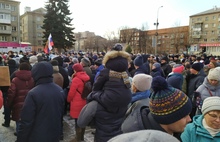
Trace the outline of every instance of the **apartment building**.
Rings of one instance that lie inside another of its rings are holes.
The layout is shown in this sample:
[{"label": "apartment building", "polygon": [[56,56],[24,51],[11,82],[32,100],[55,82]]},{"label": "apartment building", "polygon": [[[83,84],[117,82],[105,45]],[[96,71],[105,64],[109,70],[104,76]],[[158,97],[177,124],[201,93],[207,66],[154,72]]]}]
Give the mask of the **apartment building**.
[{"label": "apartment building", "polygon": [[220,55],[220,8],[217,8],[215,5],[214,8],[208,10],[194,15],[190,16],[189,31],[189,42],[191,46],[190,51],[193,52],[205,52],[209,55]]},{"label": "apartment building", "polygon": [[20,22],[19,18],[20,14],[20,2],[12,0],[0,0],[0,52],[7,52],[10,50],[14,51],[18,51],[22,49],[27,45],[20,42],[20,28],[19,24]]},{"label": "apartment building", "polygon": [[[163,54],[167,53],[168,54],[183,53],[187,52],[188,41],[189,27],[187,26],[182,26],[178,27],[168,28],[163,29],[153,30],[148,30],[144,31],[136,29],[125,29],[120,31],[120,40],[121,42],[131,46],[133,51],[133,53],[145,53],[154,54],[155,52],[155,46],[157,46],[157,54]],[[155,36],[157,31],[157,36]],[[157,40],[154,39],[156,38]]]},{"label": "apartment building", "polygon": [[24,14],[20,16],[21,34],[21,41],[24,42],[28,42],[31,44],[32,48],[33,51],[37,51],[38,52],[43,51],[44,46],[42,45],[44,44],[43,41],[45,39],[41,38],[43,37],[43,31],[44,31],[41,27],[43,26],[44,16],[46,13],[46,9],[42,8],[39,8],[35,10],[31,11],[31,8],[26,6]]}]

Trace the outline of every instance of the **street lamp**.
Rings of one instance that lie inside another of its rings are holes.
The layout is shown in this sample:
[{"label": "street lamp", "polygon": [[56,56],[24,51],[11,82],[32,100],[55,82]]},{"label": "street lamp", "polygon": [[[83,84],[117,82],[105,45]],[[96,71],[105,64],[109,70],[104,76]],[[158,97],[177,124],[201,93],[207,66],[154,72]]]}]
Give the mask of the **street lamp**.
[{"label": "street lamp", "polygon": [[155,38],[155,44],[156,42],[155,47],[155,57],[157,53],[157,47],[158,33],[158,25],[159,25],[158,21],[158,17],[159,9],[163,7],[164,6],[160,6],[159,8],[158,6],[157,14],[157,18],[156,23],[153,24],[156,25],[156,29]]}]

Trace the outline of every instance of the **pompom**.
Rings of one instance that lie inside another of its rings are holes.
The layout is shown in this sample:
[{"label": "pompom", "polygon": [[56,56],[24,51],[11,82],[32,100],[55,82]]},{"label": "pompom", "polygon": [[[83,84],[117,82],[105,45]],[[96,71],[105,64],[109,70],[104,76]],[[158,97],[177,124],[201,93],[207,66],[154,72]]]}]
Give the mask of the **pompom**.
[{"label": "pompom", "polygon": [[158,77],[154,77],[152,83],[152,88],[154,92],[155,92],[166,89],[167,87],[168,89],[168,84],[165,79],[166,78],[164,78],[160,76],[156,76]]}]

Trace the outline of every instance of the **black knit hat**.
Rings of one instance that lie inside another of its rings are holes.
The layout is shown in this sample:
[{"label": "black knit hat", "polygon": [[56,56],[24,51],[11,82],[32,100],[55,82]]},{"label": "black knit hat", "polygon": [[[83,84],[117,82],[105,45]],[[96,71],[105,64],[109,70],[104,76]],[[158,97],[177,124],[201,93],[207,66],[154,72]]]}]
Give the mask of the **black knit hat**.
[{"label": "black knit hat", "polygon": [[137,56],[134,60],[134,65],[137,66],[141,66],[143,63],[143,57],[141,56]]},{"label": "black knit hat", "polygon": [[156,122],[160,124],[170,124],[175,122],[185,117],[186,116],[191,112],[192,108],[192,104],[190,100],[187,96],[186,94],[185,94],[181,91],[168,85],[166,81],[163,77],[159,76],[153,78],[152,87],[153,91],[151,96],[149,108],[152,115]]},{"label": "black knit hat", "polygon": [[196,63],[192,64],[192,67],[190,67],[197,71],[199,72],[203,67],[203,64],[201,63]]}]

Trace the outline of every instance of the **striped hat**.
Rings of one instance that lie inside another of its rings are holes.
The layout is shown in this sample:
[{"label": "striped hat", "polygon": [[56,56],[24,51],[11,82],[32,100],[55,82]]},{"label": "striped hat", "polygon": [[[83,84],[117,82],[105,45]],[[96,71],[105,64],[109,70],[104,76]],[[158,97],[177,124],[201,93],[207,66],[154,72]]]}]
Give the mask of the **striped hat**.
[{"label": "striped hat", "polygon": [[158,76],[153,78],[152,87],[153,90],[150,101],[150,111],[153,117],[157,123],[162,124],[170,124],[175,122],[181,119],[190,114],[190,113],[192,109],[192,104],[190,100],[187,96],[186,94],[185,94],[181,91],[168,85],[166,81],[163,77]]}]

